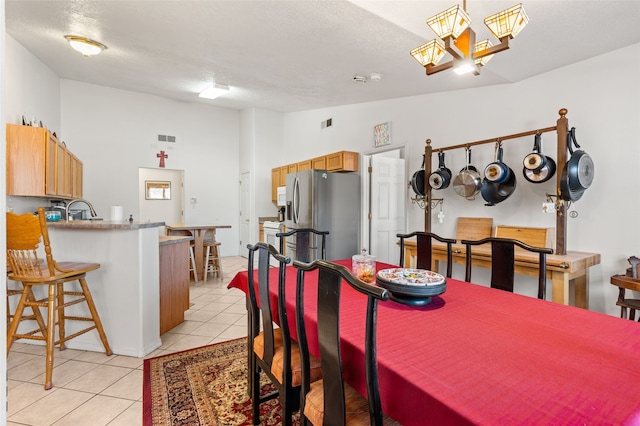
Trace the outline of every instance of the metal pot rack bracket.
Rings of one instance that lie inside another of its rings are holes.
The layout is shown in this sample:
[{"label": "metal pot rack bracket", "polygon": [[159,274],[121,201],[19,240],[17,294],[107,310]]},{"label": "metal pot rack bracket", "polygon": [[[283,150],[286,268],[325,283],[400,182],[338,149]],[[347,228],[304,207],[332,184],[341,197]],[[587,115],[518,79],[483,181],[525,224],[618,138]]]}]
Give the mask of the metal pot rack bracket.
[{"label": "metal pot rack bracket", "polygon": [[[439,152],[491,143],[502,142],[512,139],[555,131],[557,135],[556,178],[556,194],[545,194],[549,202],[554,202],[556,213],[556,243],[555,254],[566,255],[567,228],[567,209],[570,203],[560,199],[561,177],[567,161],[567,135],[569,124],[566,116],[568,111],[565,107],[558,111],[560,116],[555,126],[472,142],[444,147],[434,150],[431,145],[431,140],[427,138],[425,147],[424,178],[425,197],[411,197],[412,202],[417,204],[424,210],[425,220],[424,228],[426,232],[431,232],[431,210],[444,200],[432,198],[431,193],[432,189],[428,183],[428,177],[432,170],[432,155],[434,151]],[[574,217],[578,215],[576,211],[570,213],[576,213]],[[427,204],[431,208],[426,208]]]}]

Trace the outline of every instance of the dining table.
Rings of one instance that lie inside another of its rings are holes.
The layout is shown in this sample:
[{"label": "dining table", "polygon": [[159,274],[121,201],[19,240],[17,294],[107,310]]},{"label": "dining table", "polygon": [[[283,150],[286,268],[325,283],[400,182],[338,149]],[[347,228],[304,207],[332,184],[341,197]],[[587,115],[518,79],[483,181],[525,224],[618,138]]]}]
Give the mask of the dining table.
[{"label": "dining table", "polygon": [[216,229],[231,228],[231,225],[205,224],[196,224],[174,223],[165,225],[166,232],[168,236],[185,235],[189,235],[193,237],[195,262],[196,270],[193,274],[197,274],[198,280],[202,280],[204,276],[204,247],[205,235],[209,236],[209,239],[215,242]]},{"label": "dining table", "polygon": [[[423,306],[413,306],[389,300],[379,303],[377,323],[377,356],[382,410],[402,425],[468,425],[596,424],[627,425],[640,424],[640,324],[600,313],[508,292],[447,277],[445,291]],[[344,284],[341,295],[340,318],[341,349],[346,381],[366,396],[364,356],[366,297]],[[305,315],[310,351],[318,357],[316,308],[317,270],[305,274]],[[295,324],[295,295],[296,269],[289,265],[286,269],[285,302],[293,338],[297,339]],[[248,271],[240,271],[227,286],[248,292]],[[278,268],[270,268],[270,279],[272,306],[277,306]],[[377,262],[377,271],[399,267]],[[351,268],[351,259],[334,261]]]}]

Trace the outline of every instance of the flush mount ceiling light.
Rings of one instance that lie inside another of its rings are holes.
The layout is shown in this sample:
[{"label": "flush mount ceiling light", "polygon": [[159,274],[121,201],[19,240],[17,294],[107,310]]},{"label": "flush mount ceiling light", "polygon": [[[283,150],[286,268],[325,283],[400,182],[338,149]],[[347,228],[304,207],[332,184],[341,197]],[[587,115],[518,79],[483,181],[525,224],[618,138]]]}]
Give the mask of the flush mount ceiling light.
[{"label": "flush mount ceiling light", "polygon": [[108,47],[99,42],[80,36],[67,35],[63,37],[65,37],[73,49],[79,52],[86,57],[96,55],[103,51]]},{"label": "flush mount ceiling light", "polygon": [[[522,4],[517,5],[486,18],[484,22],[494,36],[500,40],[500,44],[494,46],[488,39],[476,43],[476,35],[470,26],[471,20],[466,12],[466,0],[464,0],[462,8],[456,5],[426,20],[426,22],[440,38],[432,40],[410,51],[411,55],[425,68],[427,76],[451,68],[460,74],[470,72],[479,75],[481,67],[485,65],[494,54],[509,49],[509,39],[514,38],[528,23],[529,19]],[[452,56],[451,60],[440,65],[437,64],[447,52]]]},{"label": "flush mount ceiling light", "polygon": [[199,93],[199,97],[209,99],[214,99],[225,94],[229,92],[230,88],[228,85],[218,84],[214,83],[209,86],[201,92]]}]

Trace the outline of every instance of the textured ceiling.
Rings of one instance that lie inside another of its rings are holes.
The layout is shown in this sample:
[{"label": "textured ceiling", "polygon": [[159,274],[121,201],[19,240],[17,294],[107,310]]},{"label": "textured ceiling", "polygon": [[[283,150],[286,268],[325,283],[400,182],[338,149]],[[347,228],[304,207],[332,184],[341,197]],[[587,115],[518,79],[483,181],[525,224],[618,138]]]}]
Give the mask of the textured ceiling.
[{"label": "textured ceiling", "polygon": [[[628,45],[640,42],[640,0],[610,1],[524,0],[531,23],[511,42],[511,49],[496,55],[482,70],[480,76],[457,76],[449,70],[427,77],[421,67],[409,54],[410,50],[435,37],[425,23],[425,19],[453,5],[453,1],[334,1],[308,0],[283,1],[185,1],[5,0],[6,32],[63,78],[191,102],[198,102],[235,109],[258,108],[288,112],[365,102],[473,87],[514,82]],[[479,38],[492,38],[483,23],[483,18],[513,5],[511,1],[468,0],[466,7]],[[82,35],[105,43],[109,48],[98,57],[84,58],[69,47],[63,35]],[[212,81],[231,86],[232,91],[224,97],[213,100],[199,99],[196,94]],[[384,76],[379,82],[353,83],[353,75],[369,76],[373,71]]]}]

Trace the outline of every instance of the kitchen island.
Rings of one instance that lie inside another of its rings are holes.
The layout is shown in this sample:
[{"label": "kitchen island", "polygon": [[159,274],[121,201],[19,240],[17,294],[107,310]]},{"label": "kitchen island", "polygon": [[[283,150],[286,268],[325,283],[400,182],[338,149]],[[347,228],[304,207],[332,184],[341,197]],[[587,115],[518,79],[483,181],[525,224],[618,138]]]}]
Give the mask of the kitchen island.
[{"label": "kitchen island", "polygon": [[[139,357],[145,356],[160,346],[159,247],[159,229],[165,222],[152,223],[97,221],[76,221],[49,222],[48,227],[54,259],[61,261],[98,262],[101,268],[87,274],[87,281],[111,348],[115,354]],[[68,342],[68,348],[102,352],[103,348],[97,333],[91,332],[77,337]],[[69,314],[85,314],[83,305],[69,307]],[[70,322],[67,328],[67,335],[75,332]]]}]

